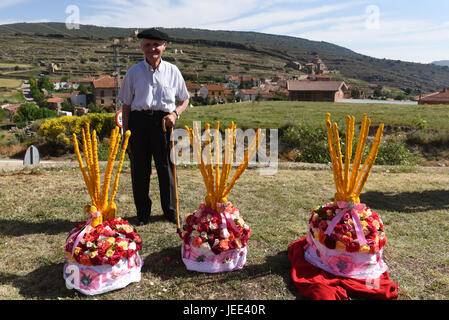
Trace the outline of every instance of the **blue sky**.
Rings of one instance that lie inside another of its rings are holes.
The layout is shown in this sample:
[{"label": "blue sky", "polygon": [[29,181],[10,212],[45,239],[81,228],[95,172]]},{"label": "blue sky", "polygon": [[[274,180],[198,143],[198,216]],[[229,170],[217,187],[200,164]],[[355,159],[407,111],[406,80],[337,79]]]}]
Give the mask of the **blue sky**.
[{"label": "blue sky", "polygon": [[0,0],[0,24],[19,22],[73,22],[77,12],[65,10],[75,5],[79,13],[79,23],[106,26],[144,28],[153,26],[166,27],[187,27],[217,30],[251,31],[292,36],[313,40],[330,42],[373,57],[425,63],[437,60],[449,60],[449,0],[410,1],[402,0],[344,0],[338,1],[324,0],[132,0],[59,1],[41,0]]}]

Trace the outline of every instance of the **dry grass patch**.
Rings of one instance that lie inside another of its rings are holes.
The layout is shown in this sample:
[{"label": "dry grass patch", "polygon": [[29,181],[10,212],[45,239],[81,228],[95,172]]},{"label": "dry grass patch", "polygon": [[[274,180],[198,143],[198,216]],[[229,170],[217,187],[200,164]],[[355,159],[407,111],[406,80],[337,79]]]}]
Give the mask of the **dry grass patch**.
[{"label": "dry grass patch", "polygon": [[[82,207],[90,201],[79,171],[76,167],[51,170],[0,172],[0,257],[0,299],[210,299],[278,299],[287,300],[301,298],[294,287],[289,274],[290,266],[287,255],[288,244],[306,235],[310,210],[315,206],[332,200],[334,189],[330,170],[309,170],[279,169],[276,175],[264,176],[256,169],[247,170],[228,198],[241,212],[253,230],[249,241],[247,265],[240,271],[220,274],[205,274],[187,271],[181,259],[180,250],[181,241],[175,232],[176,227],[163,219],[159,201],[159,191],[156,176],[152,178],[151,193],[153,201],[153,213],[150,224],[137,228],[143,240],[142,257],[144,261],[141,281],[121,290],[94,297],[87,297],[66,288],[62,276],[65,239],[75,222],[84,220]],[[385,259],[390,268],[390,275],[412,299],[449,299],[449,279],[447,235],[449,231],[449,174],[447,170],[431,171],[409,170],[388,171],[383,168],[373,170],[360,199],[379,213],[384,221],[388,240],[385,252]],[[205,197],[204,185],[198,169],[178,166],[178,177],[181,213],[184,217],[196,210]],[[135,210],[132,197],[129,167],[126,165],[121,175],[117,201],[119,215],[135,224]]]}]

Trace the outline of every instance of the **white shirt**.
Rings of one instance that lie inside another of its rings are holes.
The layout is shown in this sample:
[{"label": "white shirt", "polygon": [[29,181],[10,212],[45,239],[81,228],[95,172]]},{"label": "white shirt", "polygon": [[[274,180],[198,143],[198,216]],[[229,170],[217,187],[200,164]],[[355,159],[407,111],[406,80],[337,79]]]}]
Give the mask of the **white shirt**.
[{"label": "white shirt", "polygon": [[120,89],[118,98],[123,103],[131,106],[131,111],[152,110],[158,110],[172,113],[176,107],[176,101],[184,101],[189,99],[189,94],[181,73],[177,67],[169,62],[161,61],[159,65],[154,71],[145,59],[130,68],[127,72]]}]

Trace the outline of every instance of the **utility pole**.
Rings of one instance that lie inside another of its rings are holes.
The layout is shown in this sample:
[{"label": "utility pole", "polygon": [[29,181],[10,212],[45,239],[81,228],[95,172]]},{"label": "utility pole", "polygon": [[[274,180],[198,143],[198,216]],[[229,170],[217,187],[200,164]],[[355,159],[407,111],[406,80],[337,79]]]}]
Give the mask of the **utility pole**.
[{"label": "utility pole", "polygon": [[[121,104],[118,98],[118,96],[120,88],[120,54],[119,49],[121,45],[115,42],[112,46],[113,50],[114,58],[115,88],[115,109],[116,115],[122,108]],[[123,128],[120,128],[120,131],[123,136]]]},{"label": "utility pole", "polygon": [[115,106],[116,112],[120,110],[122,108],[118,99],[118,95],[120,87],[120,55],[119,48],[122,46],[118,44],[114,44],[112,45],[114,57],[115,82],[116,102]]}]

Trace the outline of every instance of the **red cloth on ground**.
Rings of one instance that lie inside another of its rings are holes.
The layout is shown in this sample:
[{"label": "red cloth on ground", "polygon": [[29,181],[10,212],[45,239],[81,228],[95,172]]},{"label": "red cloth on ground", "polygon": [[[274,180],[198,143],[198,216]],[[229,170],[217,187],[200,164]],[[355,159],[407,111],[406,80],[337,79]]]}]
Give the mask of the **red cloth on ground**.
[{"label": "red cloth on ground", "polygon": [[387,271],[382,274],[378,279],[367,280],[346,278],[334,275],[314,266],[305,260],[304,255],[304,246],[307,244],[306,237],[290,244],[288,254],[289,259],[291,263],[291,276],[297,289],[304,297],[315,300],[338,300],[347,299],[348,296],[355,297],[382,299],[397,299],[398,295],[397,291],[398,285],[391,281]]}]

